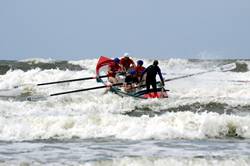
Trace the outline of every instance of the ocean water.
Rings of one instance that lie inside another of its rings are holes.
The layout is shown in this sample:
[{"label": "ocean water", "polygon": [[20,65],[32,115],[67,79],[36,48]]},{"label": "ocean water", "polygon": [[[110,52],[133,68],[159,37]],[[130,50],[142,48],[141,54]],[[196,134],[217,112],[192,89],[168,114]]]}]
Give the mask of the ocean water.
[{"label": "ocean water", "polygon": [[[206,71],[212,70],[204,74],[170,81],[165,83],[165,87],[170,90],[168,99],[151,99],[145,100],[128,97],[122,98],[112,93],[104,94],[105,89],[100,89],[52,97],[48,94],[103,85],[93,80],[43,86],[37,86],[38,83],[94,76],[97,59],[88,59],[76,61],[57,61],[49,59],[30,59],[21,61],[0,61],[0,165],[74,165],[99,166],[108,165],[120,166],[129,165],[133,166],[190,165],[250,165],[250,81],[249,60],[202,60],[172,59],[160,60],[160,66],[165,78],[171,78]],[[237,63],[237,69],[225,73],[214,69],[229,63]],[[145,66],[151,64],[152,60],[144,60]],[[35,100],[30,101],[26,100],[27,96],[33,96]]]}]

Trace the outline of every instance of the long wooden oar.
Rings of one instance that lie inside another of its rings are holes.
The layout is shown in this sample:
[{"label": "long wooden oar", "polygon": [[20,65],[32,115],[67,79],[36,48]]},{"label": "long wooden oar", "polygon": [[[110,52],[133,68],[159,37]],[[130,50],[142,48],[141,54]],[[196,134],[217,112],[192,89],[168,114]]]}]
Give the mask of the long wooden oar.
[{"label": "long wooden oar", "polygon": [[106,75],[102,75],[104,76],[95,77],[97,76],[89,77],[88,77],[76,79],[65,80],[52,82],[41,83],[37,84],[37,86],[41,86],[45,85],[56,84],[69,82],[80,81],[93,79],[100,78],[104,78],[108,76]]},{"label": "long wooden oar", "polygon": [[[201,72],[190,74],[182,76],[172,78],[166,79],[163,81],[166,82],[176,80],[189,77],[203,74],[211,72],[218,71],[224,72],[234,70],[236,68],[236,64],[234,63],[230,63],[232,64],[227,64],[215,69]],[[147,85],[142,84],[144,85],[140,85],[140,87],[144,87]],[[158,81],[157,81],[158,84],[162,82]]]},{"label": "long wooden oar", "polygon": [[111,87],[114,86],[119,86],[123,84],[124,83],[115,83],[117,84],[107,85],[99,86],[88,88],[75,90],[62,92],[52,94],[46,95],[40,95],[28,96],[26,99],[29,101],[44,100],[48,98],[49,97],[53,96],[57,96],[67,94],[80,92],[92,90],[98,89]]},{"label": "long wooden oar", "polygon": [[230,63],[232,64],[227,64],[215,69],[201,72],[190,74],[178,77],[171,78],[169,79],[165,79],[164,82],[166,82],[179,79],[185,78],[197,75],[199,75],[211,72],[218,71],[224,72],[234,70],[236,68],[236,64],[234,63]]},{"label": "long wooden oar", "polygon": [[250,80],[225,80],[227,81],[239,83],[250,83]]},{"label": "long wooden oar", "polygon": [[94,87],[89,88],[81,89],[71,91],[61,92],[48,95],[50,96],[56,96],[66,94],[80,92],[92,90],[97,89],[105,88],[115,86],[119,86],[123,84],[124,83],[115,83],[117,84],[113,84],[109,86],[110,85],[106,85]]}]

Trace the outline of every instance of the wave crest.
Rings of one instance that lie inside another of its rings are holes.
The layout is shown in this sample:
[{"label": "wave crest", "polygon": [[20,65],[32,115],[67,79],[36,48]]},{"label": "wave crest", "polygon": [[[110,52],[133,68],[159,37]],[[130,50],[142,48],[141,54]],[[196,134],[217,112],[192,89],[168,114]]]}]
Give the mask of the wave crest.
[{"label": "wave crest", "polygon": [[10,61],[0,61],[0,74],[2,75],[7,73],[7,71],[12,70],[17,70],[19,69],[23,71],[27,71],[32,69],[39,68],[43,70],[50,69],[51,69],[70,70],[75,71],[85,70],[87,68],[82,67],[82,66],[69,63],[66,61],[56,61],[52,63],[53,62],[49,62],[31,61]]}]

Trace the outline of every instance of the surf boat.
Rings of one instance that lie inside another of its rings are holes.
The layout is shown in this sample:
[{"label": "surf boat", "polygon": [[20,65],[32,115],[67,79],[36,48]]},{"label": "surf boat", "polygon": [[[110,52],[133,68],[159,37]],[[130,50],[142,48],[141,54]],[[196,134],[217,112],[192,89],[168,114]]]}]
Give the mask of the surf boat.
[{"label": "surf boat", "polygon": [[96,66],[96,70],[97,82],[100,82],[104,84],[105,86],[109,87],[109,91],[121,97],[129,96],[131,97],[144,99],[155,98],[168,98],[167,90],[163,87],[160,87],[160,83],[158,81],[157,86],[157,93],[153,92],[150,92],[148,93],[145,87],[145,85],[142,85],[136,88],[133,88],[133,90],[128,92],[129,91],[125,91],[123,86],[124,80],[124,76],[120,75],[121,76],[117,76],[118,80],[118,83],[113,85],[109,83],[107,77],[103,78],[104,77],[97,77],[101,74],[106,74],[108,69],[108,66],[112,63],[114,63],[113,60],[107,57],[101,56],[98,61],[97,65]]}]

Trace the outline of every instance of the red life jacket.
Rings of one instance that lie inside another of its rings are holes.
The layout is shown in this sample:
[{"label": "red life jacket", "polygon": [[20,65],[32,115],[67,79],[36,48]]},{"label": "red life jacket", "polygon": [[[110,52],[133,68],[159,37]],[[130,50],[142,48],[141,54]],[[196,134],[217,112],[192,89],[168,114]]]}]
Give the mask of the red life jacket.
[{"label": "red life jacket", "polygon": [[133,59],[132,61],[129,57],[129,59],[123,58],[120,60],[120,63],[126,70],[130,68],[133,63],[134,65]]},{"label": "red life jacket", "polygon": [[108,70],[108,75],[107,73],[108,77],[115,77],[116,73],[121,70],[121,66],[120,68],[119,64],[113,62],[113,63],[110,64],[109,67],[112,72],[109,72]]},{"label": "red life jacket", "polygon": [[145,69],[145,67],[141,66],[136,66],[135,70],[136,70],[137,77],[139,77],[143,74],[142,73]]}]

